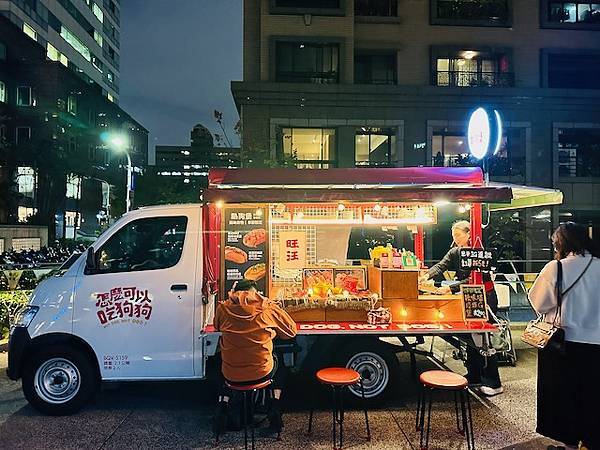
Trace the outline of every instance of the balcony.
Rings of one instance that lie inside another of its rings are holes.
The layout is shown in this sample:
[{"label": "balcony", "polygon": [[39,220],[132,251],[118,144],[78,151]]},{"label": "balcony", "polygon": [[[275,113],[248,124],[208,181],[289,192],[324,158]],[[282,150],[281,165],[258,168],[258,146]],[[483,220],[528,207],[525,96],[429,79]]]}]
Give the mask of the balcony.
[{"label": "balcony", "polygon": [[[516,156],[509,158],[496,155],[488,158],[488,170],[490,175],[494,177],[524,177],[525,173],[525,157]],[[479,166],[481,162],[468,154],[462,155],[452,155],[442,156],[441,154],[436,157],[433,157],[431,165],[439,167],[470,167]]]},{"label": "balcony", "polygon": [[479,72],[457,71],[437,71],[433,73],[434,85],[439,86],[464,87],[514,87],[514,74],[509,72]]},{"label": "balcony", "polygon": [[511,9],[509,0],[484,0],[480,1],[466,0],[433,0],[431,12],[432,15],[431,20],[433,25],[462,25],[485,26],[511,26]]}]

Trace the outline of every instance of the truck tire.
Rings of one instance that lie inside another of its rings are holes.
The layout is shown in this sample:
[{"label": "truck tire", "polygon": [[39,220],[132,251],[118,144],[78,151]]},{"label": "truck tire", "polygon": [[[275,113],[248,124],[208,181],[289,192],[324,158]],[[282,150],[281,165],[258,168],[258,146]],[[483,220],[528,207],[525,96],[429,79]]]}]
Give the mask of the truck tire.
[{"label": "truck tire", "polygon": [[22,378],[22,387],[26,399],[36,410],[49,415],[69,415],[81,409],[94,395],[97,391],[99,386],[99,379],[97,371],[89,356],[83,351],[77,348],[64,345],[55,345],[40,350],[32,354],[25,365]]},{"label": "truck tire", "polygon": [[[366,401],[369,407],[382,404],[393,391],[399,375],[399,362],[394,352],[384,343],[375,338],[361,339],[351,341],[340,350],[338,364],[357,371],[362,375]],[[362,398],[360,385],[348,387],[348,400],[358,405],[362,403]]]}]

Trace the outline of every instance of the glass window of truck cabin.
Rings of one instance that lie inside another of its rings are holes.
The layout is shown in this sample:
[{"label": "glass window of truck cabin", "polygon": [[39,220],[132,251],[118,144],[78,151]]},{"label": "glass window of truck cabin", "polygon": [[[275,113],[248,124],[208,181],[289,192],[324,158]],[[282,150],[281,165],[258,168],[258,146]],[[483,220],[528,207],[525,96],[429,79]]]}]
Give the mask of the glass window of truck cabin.
[{"label": "glass window of truck cabin", "polygon": [[285,158],[295,158],[296,168],[329,168],[335,166],[336,133],[334,129],[308,128],[282,128],[282,141],[283,153]]},{"label": "glass window of truck cabin", "polygon": [[99,273],[112,273],[163,269],[175,266],[180,260],[183,250],[187,221],[186,217],[176,216],[178,217],[158,217],[141,219],[130,222],[118,231],[97,251],[98,265]]}]

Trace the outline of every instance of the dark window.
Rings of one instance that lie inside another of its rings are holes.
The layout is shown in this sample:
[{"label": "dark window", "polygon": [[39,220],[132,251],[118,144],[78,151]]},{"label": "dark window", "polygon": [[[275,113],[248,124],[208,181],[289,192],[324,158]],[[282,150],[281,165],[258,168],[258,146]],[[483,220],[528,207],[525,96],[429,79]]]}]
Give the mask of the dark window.
[{"label": "dark window", "polygon": [[339,48],[338,44],[325,44],[294,42],[278,42],[276,45],[276,81],[285,82],[320,83],[338,83],[339,79]]},{"label": "dark window", "polygon": [[18,145],[27,143],[31,138],[31,128],[29,127],[16,127],[16,135],[15,133],[16,138],[15,143]]},{"label": "dark window", "polygon": [[33,106],[33,99],[32,90],[30,86],[21,86],[17,88],[17,106]]},{"label": "dark window", "polygon": [[397,0],[355,0],[355,16],[366,16],[389,17],[397,17]]},{"label": "dark window", "polygon": [[558,142],[559,170],[559,175],[566,177],[600,177],[600,129],[591,129],[569,128],[567,129],[559,129]]},{"label": "dark window", "polygon": [[317,8],[321,9],[328,8],[340,8],[340,0],[275,0],[275,7],[296,8]]},{"label": "dark window", "polygon": [[394,54],[382,55],[368,55],[360,54],[355,56],[355,63],[354,82],[357,84],[396,84],[396,57]]},{"label": "dark window", "polygon": [[548,54],[548,88],[595,89],[600,88],[600,54]]},{"label": "dark window", "polygon": [[514,74],[510,72],[510,63],[507,55],[503,54],[494,54],[484,53],[476,51],[467,50],[459,52],[453,56],[437,57],[433,83],[434,85],[441,86],[478,87],[505,87],[514,85]]},{"label": "dark window", "polygon": [[550,2],[548,6],[548,21],[559,23],[593,23],[600,24],[600,3],[580,2]]},{"label": "dark window", "polygon": [[98,259],[99,273],[113,273],[163,269],[175,266],[179,261],[182,255],[186,231],[187,217],[156,217],[136,220],[124,226],[104,244],[96,254]]},{"label": "dark window", "polygon": [[0,42],[0,60],[6,60],[6,45],[2,42]]},{"label": "dark window", "polygon": [[433,0],[432,14],[434,23],[438,23],[438,21],[454,21],[466,24],[470,22],[474,24],[504,25],[509,22],[509,0],[488,0],[484,1],[474,0]]},{"label": "dark window", "polygon": [[386,167],[392,167],[396,159],[396,133],[394,128],[382,128],[362,127],[356,130],[355,143],[355,166]]},{"label": "dark window", "polygon": [[[434,130],[432,140],[432,165],[442,167],[466,167],[479,165],[480,161],[470,155],[467,144],[467,140],[464,131],[443,128]],[[497,153],[488,158],[488,168],[491,175],[496,176],[524,176],[525,152],[525,130],[521,128],[513,128],[504,130],[500,147]]]}]

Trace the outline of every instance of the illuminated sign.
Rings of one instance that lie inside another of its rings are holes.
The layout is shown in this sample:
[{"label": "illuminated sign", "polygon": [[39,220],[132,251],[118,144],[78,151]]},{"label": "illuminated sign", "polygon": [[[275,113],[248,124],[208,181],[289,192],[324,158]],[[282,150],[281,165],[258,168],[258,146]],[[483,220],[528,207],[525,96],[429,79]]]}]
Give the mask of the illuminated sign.
[{"label": "illuminated sign", "polygon": [[468,125],[467,137],[469,150],[474,157],[481,159],[490,154],[496,154],[500,148],[503,129],[501,116],[497,110],[490,110],[480,107],[471,114]]}]

